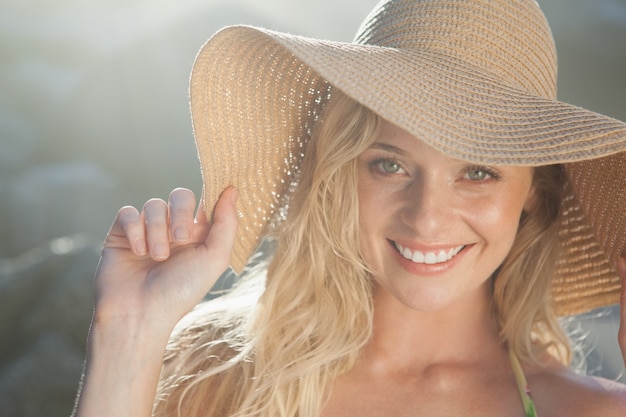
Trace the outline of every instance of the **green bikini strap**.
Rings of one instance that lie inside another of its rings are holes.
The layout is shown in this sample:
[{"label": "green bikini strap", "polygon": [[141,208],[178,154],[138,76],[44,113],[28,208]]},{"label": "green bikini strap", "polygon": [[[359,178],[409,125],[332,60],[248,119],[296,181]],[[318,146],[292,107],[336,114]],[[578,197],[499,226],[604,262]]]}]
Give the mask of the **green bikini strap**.
[{"label": "green bikini strap", "polygon": [[509,356],[513,371],[516,381],[521,400],[523,405],[526,417],[537,417],[537,413],[533,402],[530,396],[530,392],[527,381],[520,363],[516,355],[513,350],[509,348]]}]

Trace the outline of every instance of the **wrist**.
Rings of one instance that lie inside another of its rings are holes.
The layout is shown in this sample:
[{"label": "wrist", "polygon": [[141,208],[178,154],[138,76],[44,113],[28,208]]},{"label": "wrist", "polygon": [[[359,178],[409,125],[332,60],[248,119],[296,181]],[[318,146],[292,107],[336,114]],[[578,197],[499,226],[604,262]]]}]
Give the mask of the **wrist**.
[{"label": "wrist", "polygon": [[77,404],[77,417],[88,416],[103,416],[134,417],[151,415],[162,365],[163,354],[170,334],[161,330],[155,330],[155,326],[141,321],[121,318],[98,320],[94,317],[89,334],[87,354],[83,384]]},{"label": "wrist", "polygon": [[117,306],[104,306],[97,302],[92,319],[90,332],[103,337],[125,340],[132,339],[135,335],[139,335],[152,341],[156,339],[166,343],[176,324],[174,320],[162,314],[145,312],[142,307],[129,308],[125,308]]}]

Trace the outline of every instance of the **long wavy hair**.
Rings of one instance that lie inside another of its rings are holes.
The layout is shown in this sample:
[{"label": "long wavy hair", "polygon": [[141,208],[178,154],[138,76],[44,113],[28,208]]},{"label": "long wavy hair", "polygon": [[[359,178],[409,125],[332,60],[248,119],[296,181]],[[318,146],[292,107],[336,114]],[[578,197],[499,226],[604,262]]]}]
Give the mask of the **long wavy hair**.
[{"label": "long wavy hair", "polygon": [[558,234],[560,219],[562,194],[565,186],[565,175],[562,165],[550,165],[533,168],[533,203],[528,212],[523,212],[515,241],[509,253],[493,278],[493,308],[500,325],[502,337],[523,361],[541,363],[540,355],[546,351],[566,365],[570,364],[572,353],[569,339],[561,326],[551,301],[551,279],[555,272],[557,255],[561,249]]},{"label": "long wavy hair", "polygon": [[[290,202],[287,216],[276,235],[276,247],[271,262],[248,272],[232,293],[200,306],[185,319],[173,335],[167,350],[155,408],[155,416],[216,416],[318,417],[337,377],[351,368],[361,350],[371,337],[373,311],[370,274],[360,252],[356,158],[377,139],[381,118],[338,91],[334,90],[314,133],[303,162],[298,185]],[[569,357],[568,343],[549,304],[549,285],[557,238],[554,224],[558,216],[560,167],[535,168],[534,183],[536,202],[531,211],[523,214],[518,235],[509,256],[493,277],[493,311],[502,329],[502,338],[525,360],[536,360],[540,348],[552,347],[565,362]]]}]

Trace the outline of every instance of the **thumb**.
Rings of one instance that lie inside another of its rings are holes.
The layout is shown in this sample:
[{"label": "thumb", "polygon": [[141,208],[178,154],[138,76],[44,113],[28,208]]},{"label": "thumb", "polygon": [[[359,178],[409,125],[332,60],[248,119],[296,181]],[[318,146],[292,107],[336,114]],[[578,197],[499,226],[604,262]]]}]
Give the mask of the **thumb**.
[{"label": "thumb", "polygon": [[235,206],[238,198],[238,190],[232,186],[225,189],[216,204],[213,214],[212,223],[206,238],[205,245],[209,259],[214,261],[209,263],[219,270],[212,272],[222,273],[228,266],[230,262],[230,258],[236,235],[238,224],[238,219]]}]

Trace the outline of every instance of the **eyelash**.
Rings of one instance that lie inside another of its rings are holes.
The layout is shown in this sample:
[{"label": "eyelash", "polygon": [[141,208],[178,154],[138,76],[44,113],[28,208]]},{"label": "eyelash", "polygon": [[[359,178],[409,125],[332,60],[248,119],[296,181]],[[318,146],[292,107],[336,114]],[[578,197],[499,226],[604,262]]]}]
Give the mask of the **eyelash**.
[{"label": "eyelash", "polygon": [[[383,168],[383,164],[389,164],[397,166],[398,171],[404,171],[404,169],[397,159],[390,157],[382,157],[374,160],[368,165],[382,175],[395,175],[399,172],[389,172]],[[468,175],[470,172],[483,171],[487,176],[481,180],[473,180],[470,178],[466,178],[473,182],[479,182],[491,179],[496,180],[500,178],[500,174],[495,169],[482,165],[468,166],[464,171],[464,177]]]},{"label": "eyelash", "polygon": [[371,168],[384,175],[395,175],[399,172],[388,172],[382,167],[385,163],[397,166],[399,171],[404,170],[401,164],[396,159],[389,157],[385,157],[381,158],[378,158],[374,160],[369,164]]},{"label": "eyelash", "polygon": [[[486,173],[486,175],[490,178],[484,178],[483,181],[489,179],[498,179],[500,178],[500,174],[495,170],[489,167],[481,165],[475,165],[477,166],[472,166],[468,167],[465,171],[465,175],[464,176],[469,174],[470,172],[474,171],[482,171]],[[481,181],[479,180],[475,180],[469,179],[472,181]]]}]

